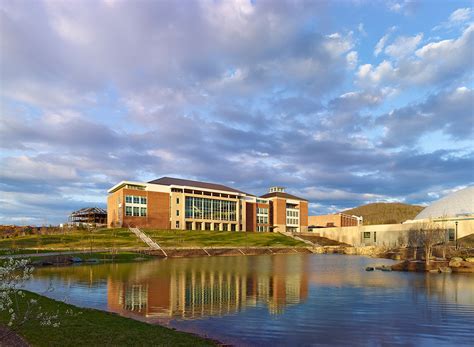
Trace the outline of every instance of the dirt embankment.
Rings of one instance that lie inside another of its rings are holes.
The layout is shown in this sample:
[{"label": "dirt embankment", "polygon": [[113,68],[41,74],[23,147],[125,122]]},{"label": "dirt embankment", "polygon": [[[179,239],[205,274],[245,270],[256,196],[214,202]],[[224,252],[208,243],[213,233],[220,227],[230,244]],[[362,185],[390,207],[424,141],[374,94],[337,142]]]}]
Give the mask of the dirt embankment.
[{"label": "dirt embankment", "polygon": [[[301,247],[293,248],[289,247],[281,248],[266,247],[264,248],[164,248],[164,251],[169,258],[180,257],[190,257],[213,256],[229,256],[252,255],[281,254],[312,253],[308,248]],[[144,254],[160,257],[165,257],[165,254],[159,250],[154,250],[152,251],[145,251]]]}]

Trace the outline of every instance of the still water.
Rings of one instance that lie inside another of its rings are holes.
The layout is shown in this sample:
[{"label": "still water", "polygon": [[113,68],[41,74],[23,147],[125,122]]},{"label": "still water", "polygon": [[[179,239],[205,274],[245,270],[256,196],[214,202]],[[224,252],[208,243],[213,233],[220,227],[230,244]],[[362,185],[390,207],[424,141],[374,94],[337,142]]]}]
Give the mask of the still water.
[{"label": "still water", "polygon": [[372,346],[383,345],[436,346],[474,346],[474,276],[469,274],[431,274],[365,271],[366,265],[391,264],[391,260],[377,259],[355,256],[303,254],[279,255],[191,258],[156,260],[139,263],[88,265],[38,269],[32,281],[27,285],[28,289],[80,306],[98,308],[148,322],[165,324],[180,330],[198,333],[235,345],[305,346],[310,345]]}]

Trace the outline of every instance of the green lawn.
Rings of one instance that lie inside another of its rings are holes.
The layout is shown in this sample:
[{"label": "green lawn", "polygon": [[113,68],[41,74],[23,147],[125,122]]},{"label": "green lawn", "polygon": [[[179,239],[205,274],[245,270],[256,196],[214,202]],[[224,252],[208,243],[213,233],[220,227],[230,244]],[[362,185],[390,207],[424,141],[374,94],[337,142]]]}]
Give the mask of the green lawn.
[{"label": "green lawn", "polygon": [[0,248],[4,249],[6,248],[15,250],[24,248],[35,249],[73,250],[111,248],[133,248],[142,247],[143,243],[137,239],[135,235],[129,232],[128,229],[100,229],[94,232],[84,231],[77,231],[67,232],[63,234],[36,235],[22,236],[0,240]]},{"label": "green lawn", "polygon": [[163,247],[285,247],[306,246],[304,243],[278,233],[233,232],[211,231],[189,231],[175,230],[171,231],[155,230],[146,230],[149,236],[155,240]]},{"label": "green lawn", "polygon": [[[17,329],[17,332],[33,346],[168,346],[215,346],[214,342],[189,334],[177,331],[156,325],[152,325],[98,310],[80,308],[44,297],[27,291],[25,298],[20,300],[20,310],[24,309],[26,300],[35,299],[39,302],[33,311],[32,318],[27,320],[25,324]],[[43,307],[41,312],[46,312],[51,315],[59,314],[60,327],[41,326],[38,319],[32,319],[37,315],[39,306]],[[0,311],[0,323],[7,323],[8,319],[5,311]]]},{"label": "green lawn", "polygon": [[[145,244],[125,228],[101,229],[93,232],[83,231],[68,232],[64,234],[24,236],[0,240],[0,249],[10,249],[16,252],[27,253],[23,249],[28,249],[34,253],[37,249],[66,251],[70,250],[109,249],[127,249],[146,248]],[[301,247],[305,247],[304,243],[278,233],[229,232],[211,231],[193,231],[171,230],[143,229],[163,247]]]}]

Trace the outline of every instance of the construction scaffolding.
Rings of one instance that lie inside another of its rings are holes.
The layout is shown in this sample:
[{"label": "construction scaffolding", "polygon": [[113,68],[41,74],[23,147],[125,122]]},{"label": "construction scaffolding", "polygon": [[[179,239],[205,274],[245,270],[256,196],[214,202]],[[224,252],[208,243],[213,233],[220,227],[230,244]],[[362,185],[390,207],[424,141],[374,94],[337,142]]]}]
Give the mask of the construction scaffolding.
[{"label": "construction scaffolding", "polygon": [[69,224],[78,225],[107,225],[107,211],[104,209],[96,207],[91,207],[89,208],[84,208],[77,211],[72,212],[69,216],[68,221]]}]

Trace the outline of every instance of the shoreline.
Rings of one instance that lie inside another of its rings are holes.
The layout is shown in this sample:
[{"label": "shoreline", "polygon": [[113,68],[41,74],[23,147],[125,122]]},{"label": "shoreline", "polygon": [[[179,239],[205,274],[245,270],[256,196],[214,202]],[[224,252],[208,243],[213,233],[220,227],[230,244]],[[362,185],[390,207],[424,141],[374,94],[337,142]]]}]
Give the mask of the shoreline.
[{"label": "shoreline", "polygon": [[[179,330],[159,323],[152,324],[129,317],[122,316],[114,312],[91,308],[82,307],[51,298],[35,292],[24,290],[27,300],[34,298],[39,302],[42,312],[60,314],[60,327],[42,326],[35,320],[30,320],[23,325],[12,329],[5,325],[6,317],[5,312],[0,312],[0,326],[3,332],[7,332],[12,341],[24,341],[28,345],[37,345],[44,346],[51,345],[76,346],[75,337],[81,336],[83,345],[124,345],[134,341],[140,345],[166,345],[187,346],[192,345],[201,346],[229,346],[221,341],[203,335]],[[93,330],[102,328],[105,334],[97,335]],[[0,345],[11,340],[4,341],[0,341]],[[130,326],[134,329],[123,329]],[[22,301],[19,305],[25,305]]]}]

